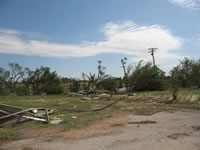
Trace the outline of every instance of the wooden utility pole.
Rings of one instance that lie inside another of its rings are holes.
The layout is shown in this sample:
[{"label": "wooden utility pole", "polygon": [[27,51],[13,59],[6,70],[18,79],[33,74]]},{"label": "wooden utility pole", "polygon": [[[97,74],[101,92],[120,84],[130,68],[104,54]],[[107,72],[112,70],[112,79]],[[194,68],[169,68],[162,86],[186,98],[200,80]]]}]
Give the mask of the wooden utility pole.
[{"label": "wooden utility pole", "polygon": [[148,48],[150,54],[152,55],[153,61],[154,66],[155,66],[155,62],[154,53],[158,48]]}]

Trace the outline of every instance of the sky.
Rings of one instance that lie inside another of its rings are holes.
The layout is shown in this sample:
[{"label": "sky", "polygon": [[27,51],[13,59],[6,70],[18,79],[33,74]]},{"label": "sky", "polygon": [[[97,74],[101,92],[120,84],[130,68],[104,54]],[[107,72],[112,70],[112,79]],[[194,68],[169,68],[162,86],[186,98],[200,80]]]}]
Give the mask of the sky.
[{"label": "sky", "polygon": [[52,71],[56,71],[61,76],[77,78],[81,78],[81,73],[97,72],[97,61],[102,60],[102,65],[106,67],[106,73],[116,77],[123,76],[120,60],[125,57],[129,59],[126,65],[130,64],[136,65],[141,60],[145,62],[152,62],[152,58],[147,48],[158,48],[155,53],[155,61],[157,66],[167,73],[185,57],[192,59],[200,59],[200,0],[19,0],[0,0],[0,67],[7,68],[9,62],[15,62],[24,67],[28,67],[32,69],[38,68],[44,66],[50,67]]}]

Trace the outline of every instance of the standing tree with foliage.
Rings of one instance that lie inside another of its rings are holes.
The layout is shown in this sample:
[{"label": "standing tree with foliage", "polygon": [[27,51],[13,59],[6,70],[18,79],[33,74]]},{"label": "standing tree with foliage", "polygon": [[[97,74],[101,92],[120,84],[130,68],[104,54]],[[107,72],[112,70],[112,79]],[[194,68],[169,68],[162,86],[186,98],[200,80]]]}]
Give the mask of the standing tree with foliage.
[{"label": "standing tree with foliage", "polygon": [[16,63],[10,63],[8,64],[9,68],[9,79],[8,77],[9,88],[11,93],[15,93],[16,91],[16,85],[20,80],[21,79],[23,78],[24,74],[23,68],[18,64]]},{"label": "standing tree with foliage", "polygon": [[200,59],[198,60],[196,60],[185,58],[179,62],[181,63],[176,67],[177,69],[176,68],[177,75],[177,79],[179,80],[181,87],[185,88],[189,88],[194,86],[199,87],[200,87]]},{"label": "standing tree with foliage", "polygon": [[7,72],[4,68],[0,68],[0,95],[4,95],[8,94],[7,85],[8,79],[10,74],[8,70]]},{"label": "standing tree with foliage", "polygon": [[73,79],[70,84],[69,89],[71,92],[78,92],[80,89],[80,81],[76,79]]},{"label": "standing tree with foliage", "polygon": [[63,92],[63,88],[61,84],[61,79],[60,79],[55,71],[53,72],[50,71],[50,68],[40,66],[42,67],[38,68],[34,71],[27,69],[27,70],[28,75],[26,81],[30,86],[31,84],[31,88],[34,95],[39,94],[45,93],[48,94],[58,94]]},{"label": "standing tree with foliage", "polygon": [[112,98],[112,94],[114,91],[115,93],[118,86],[118,83],[116,79],[111,77],[110,77],[108,78],[107,78],[99,82],[98,87],[109,91],[111,95]]},{"label": "standing tree with foliage", "polygon": [[132,74],[130,76],[130,87],[132,91],[148,91],[159,90],[163,90],[165,89],[167,85],[167,81],[165,75],[165,73],[156,66],[152,65],[152,63],[147,63],[144,65],[142,65],[142,61],[140,61],[133,70]]}]

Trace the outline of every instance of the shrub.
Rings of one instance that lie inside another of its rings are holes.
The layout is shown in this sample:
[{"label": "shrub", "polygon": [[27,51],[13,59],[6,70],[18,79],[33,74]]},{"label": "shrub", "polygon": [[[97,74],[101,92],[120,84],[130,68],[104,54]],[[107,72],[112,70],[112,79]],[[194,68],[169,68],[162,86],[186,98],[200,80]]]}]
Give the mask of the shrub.
[{"label": "shrub", "polygon": [[98,88],[101,89],[108,90],[111,94],[112,96],[112,92],[116,92],[116,90],[118,86],[117,80],[114,78],[111,77],[107,78],[98,83]]},{"label": "shrub", "polygon": [[152,63],[147,63],[144,65],[142,65],[142,61],[140,61],[136,66],[131,75],[129,76],[130,80],[130,85],[131,91],[149,91],[158,90],[162,90],[166,89],[167,85],[167,79],[166,81],[165,73],[156,66],[153,66]]},{"label": "shrub", "polygon": [[72,79],[72,82],[69,87],[69,90],[73,92],[78,92],[80,89],[80,82],[78,80],[74,79],[73,81]]}]

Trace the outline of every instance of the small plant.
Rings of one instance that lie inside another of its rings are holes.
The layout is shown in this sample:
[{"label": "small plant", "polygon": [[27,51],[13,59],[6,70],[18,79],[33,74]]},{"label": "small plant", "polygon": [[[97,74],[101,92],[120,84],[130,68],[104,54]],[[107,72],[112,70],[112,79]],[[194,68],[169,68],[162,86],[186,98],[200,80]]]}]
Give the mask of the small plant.
[{"label": "small plant", "polygon": [[177,77],[178,76],[177,67],[175,67],[171,72],[171,88],[170,89],[172,94],[172,98],[170,102],[171,103],[177,102],[177,97],[179,89],[179,81]]}]

